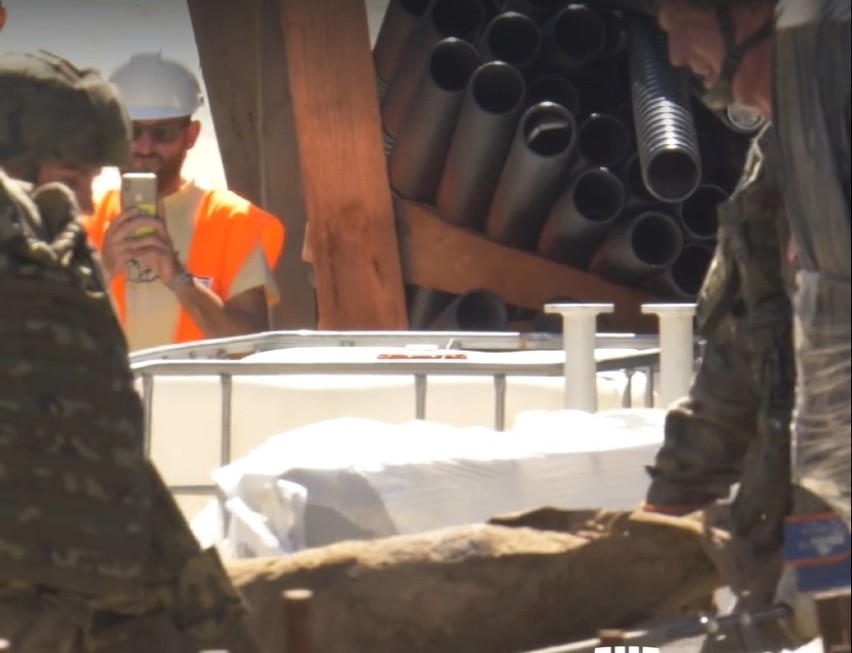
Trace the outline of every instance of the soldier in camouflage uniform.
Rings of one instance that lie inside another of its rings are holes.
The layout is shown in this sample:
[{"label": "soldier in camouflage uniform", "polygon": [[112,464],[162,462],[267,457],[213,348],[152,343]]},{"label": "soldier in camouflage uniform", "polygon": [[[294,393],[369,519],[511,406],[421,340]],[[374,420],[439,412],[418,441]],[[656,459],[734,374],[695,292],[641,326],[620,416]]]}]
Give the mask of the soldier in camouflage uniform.
[{"label": "soldier in camouflage uniform", "polygon": [[[818,635],[811,596],[815,592],[849,585],[849,222],[850,0],[643,0],[639,3],[656,16],[658,24],[667,34],[670,60],[702,77],[708,103],[739,101],[773,121],[779,154],[774,157],[785,181],[778,185],[797,252],[796,288],[791,306],[794,338],[797,387],[775,390],[773,367],[784,377],[793,364],[772,353],[774,330],[757,329],[758,339],[742,333],[737,338],[748,351],[771,351],[762,367],[767,374],[750,377],[752,384],[768,384],[761,414],[766,416],[766,447],[758,448],[760,465],[746,466],[733,510],[735,532],[776,536],[780,540],[778,512],[785,503],[791,513],[783,522],[785,566],[777,597],[793,607],[792,632],[803,641]],[[684,485],[688,501],[712,500],[738,472],[736,464],[744,450],[741,439],[722,432],[717,438],[692,425],[692,445],[700,455],[671,455],[687,433],[676,409],[656,468],[648,506],[667,503],[666,486]],[[717,426],[745,406],[751,384],[736,384],[735,374],[713,376],[705,360],[684,415],[691,420],[707,408],[707,397],[714,397]],[[778,458],[771,434],[783,432],[778,418],[793,412],[794,458]],[[751,323],[757,314],[746,291],[732,303],[725,292],[718,295]],[[751,252],[739,238],[727,245],[734,258]],[[780,466],[793,467],[793,495],[779,473]],[[706,488],[695,482],[701,456],[705,456]],[[751,265],[739,265],[740,284]],[[702,306],[703,327],[713,311]],[[741,368],[754,373],[754,365]]]},{"label": "soldier in camouflage uniform", "polygon": [[14,653],[195,653],[201,649],[226,647],[233,653],[259,651],[242,625],[242,603],[233,590],[214,550],[201,551],[157,472],[143,454],[142,406],[128,366],[126,345],[98,265],[79,222],[76,196],[56,182],[36,188],[13,177],[38,178],[41,165],[49,163],[86,167],[123,164],[129,149],[129,121],[113,90],[97,75],[50,54],[0,54],[0,308],[0,598],[0,640],[8,640]]},{"label": "soldier in camouflage uniform", "polygon": [[670,408],[666,419],[664,443],[650,470],[652,481],[646,497],[645,509],[683,515],[728,497],[734,484],[741,484],[731,507],[731,530],[759,565],[752,565],[752,577],[739,578],[741,593],[749,595],[749,603],[770,603],[781,568],[781,541],[783,521],[789,509],[790,426],[795,384],[790,296],[794,271],[786,256],[788,232],[778,174],[776,146],[768,128],[753,142],[742,178],[731,199],[719,209],[718,247],[698,299],[696,314],[697,330],[705,340],[701,362],[688,396]]}]

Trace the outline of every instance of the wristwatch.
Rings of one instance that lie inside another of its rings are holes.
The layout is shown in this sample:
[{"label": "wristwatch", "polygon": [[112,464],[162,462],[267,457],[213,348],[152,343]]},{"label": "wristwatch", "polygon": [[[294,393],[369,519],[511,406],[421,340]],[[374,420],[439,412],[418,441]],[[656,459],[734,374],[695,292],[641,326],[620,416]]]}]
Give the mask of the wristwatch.
[{"label": "wristwatch", "polygon": [[194,278],[179,261],[178,264],[178,269],[174,277],[168,287],[173,291],[185,286],[193,284]]}]

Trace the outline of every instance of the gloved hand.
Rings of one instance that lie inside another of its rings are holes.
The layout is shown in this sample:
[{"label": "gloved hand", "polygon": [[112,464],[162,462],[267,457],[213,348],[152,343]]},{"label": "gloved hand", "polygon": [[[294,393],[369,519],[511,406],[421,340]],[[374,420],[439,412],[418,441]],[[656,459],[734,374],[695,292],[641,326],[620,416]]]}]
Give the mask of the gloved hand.
[{"label": "gloved hand", "polygon": [[844,522],[834,513],[826,509],[825,504],[813,495],[797,488],[794,494],[793,514],[784,521],[784,554],[785,566],[776,593],[776,600],[787,604],[794,613],[786,624],[790,635],[803,644],[819,636],[820,632],[814,598],[816,594],[833,589],[849,587],[852,570],[850,566],[850,534]]}]

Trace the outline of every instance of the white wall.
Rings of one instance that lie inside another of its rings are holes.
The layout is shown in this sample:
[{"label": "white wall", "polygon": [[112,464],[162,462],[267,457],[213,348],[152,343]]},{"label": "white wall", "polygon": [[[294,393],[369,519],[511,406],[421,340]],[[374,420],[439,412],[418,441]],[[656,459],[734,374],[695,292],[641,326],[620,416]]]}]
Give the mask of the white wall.
[{"label": "white wall", "polygon": [[[45,49],[67,58],[79,66],[98,68],[104,76],[136,52],[161,50],[165,55],[183,62],[201,78],[199,59],[185,1],[179,0],[3,0],[8,12],[8,21],[0,37],[0,51]],[[224,185],[224,173],[209,109],[205,106],[197,114],[202,123],[202,132],[197,145],[189,154],[185,169],[188,175]],[[374,40],[385,10],[387,0],[366,0],[371,36]],[[107,183],[114,178],[115,171],[106,171],[99,183]]]}]

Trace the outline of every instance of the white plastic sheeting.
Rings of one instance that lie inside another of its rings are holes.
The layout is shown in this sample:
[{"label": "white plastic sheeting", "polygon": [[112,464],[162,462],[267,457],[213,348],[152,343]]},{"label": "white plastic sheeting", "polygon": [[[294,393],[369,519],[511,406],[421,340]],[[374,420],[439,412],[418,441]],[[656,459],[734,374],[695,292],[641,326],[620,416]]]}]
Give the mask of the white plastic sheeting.
[{"label": "white plastic sheeting", "polygon": [[[232,459],[239,459],[274,435],[334,418],[354,417],[400,424],[415,418],[414,378],[410,375],[358,375],[349,374],[283,375],[271,376],[235,376],[233,384],[231,449]],[[217,377],[157,376],[153,396],[151,457],[169,485],[209,484],[211,470],[221,467],[221,391]],[[491,377],[459,376],[429,377],[425,419],[462,428],[494,425],[494,386]],[[518,415],[527,410],[558,410],[564,407],[564,381],[562,377],[525,377],[508,377],[506,397],[506,425],[510,428]],[[259,353],[242,359],[248,362],[375,362],[380,355],[413,353],[406,347],[296,347]],[[621,408],[628,390],[627,376],[621,372],[597,374],[597,405],[600,410]],[[563,351],[524,351],[491,353],[466,351],[469,360],[494,362],[563,363]],[[635,372],[629,392],[634,406],[644,406],[646,373]],[[181,495],[177,498],[185,514],[192,518],[206,502],[206,498]],[[633,349],[597,349],[597,359],[617,357],[637,351]]]},{"label": "white plastic sheeting", "polygon": [[644,466],[650,463],[662,440],[664,410],[632,409],[589,413],[578,411],[528,411],[519,415],[512,430],[501,433],[482,427],[461,428],[439,423],[410,421],[400,424],[357,418],[338,418],[298,428],[273,437],[239,461],[214,471],[213,477],[224,497],[223,504],[211,505],[192,522],[197,536],[205,544],[216,543],[226,557],[277,555],[347,539],[368,539],[483,521],[496,514],[553,506],[564,508],[634,508],[642,501],[648,482]]}]

